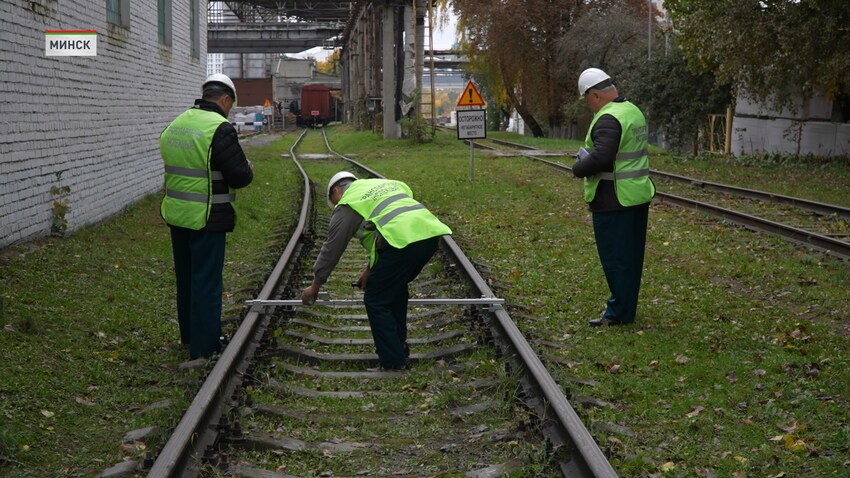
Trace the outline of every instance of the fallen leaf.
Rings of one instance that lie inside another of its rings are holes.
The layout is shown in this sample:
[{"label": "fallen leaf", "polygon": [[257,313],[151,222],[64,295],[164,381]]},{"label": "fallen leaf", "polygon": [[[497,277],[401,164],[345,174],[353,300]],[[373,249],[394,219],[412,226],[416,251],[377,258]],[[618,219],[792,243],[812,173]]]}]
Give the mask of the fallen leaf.
[{"label": "fallen leaf", "polygon": [[788,434],[784,436],[784,440],[785,448],[795,452],[806,451],[806,445],[804,441],[799,439],[795,439],[792,435]]},{"label": "fallen leaf", "polygon": [[673,462],[665,462],[667,463],[663,463],[660,467],[661,472],[666,472],[674,469],[675,465]]},{"label": "fallen leaf", "polygon": [[678,355],[676,358],[676,362],[680,364],[684,364],[688,362],[688,357],[684,355]]},{"label": "fallen leaf", "polygon": [[693,406],[692,411],[686,414],[687,417],[692,418],[698,415],[699,415],[700,412],[704,410],[704,407],[700,406]]},{"label": "fallen leaf", "polygon": [[56,413],[46,410],[42,409],[44,410],[41,410],[41,414],[45,417],[50,418],[54,416],[55,414]]},{"label": "fallen leaf", "polygon": [[778,429],[779,428],[787,433],[793,433],[797,430],[799,426],[797,422],[795,421],[794,421],[785,426],[778,425]]}]

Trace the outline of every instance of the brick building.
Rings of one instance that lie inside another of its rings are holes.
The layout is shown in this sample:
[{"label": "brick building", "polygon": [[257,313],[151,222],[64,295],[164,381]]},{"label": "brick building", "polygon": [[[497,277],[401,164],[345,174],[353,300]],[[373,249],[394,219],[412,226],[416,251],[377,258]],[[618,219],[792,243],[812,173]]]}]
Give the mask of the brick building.
[{"label": "brick building", "polygon": [[[158,2],[135,0],[5,0],[0,3],[0,91],[4,100],[0,102],[0,247],[50,234],[52,230],[73,230],[111,216],[146,195],[156,192],[162,186],[162,166],[158,146],[158,135],[176,115],[188,108],[199,94],[199,86],[206,74],[206,0],[162,0]],[[96,30],[98,55],[58,57],[46,55],[45,30]]]}]

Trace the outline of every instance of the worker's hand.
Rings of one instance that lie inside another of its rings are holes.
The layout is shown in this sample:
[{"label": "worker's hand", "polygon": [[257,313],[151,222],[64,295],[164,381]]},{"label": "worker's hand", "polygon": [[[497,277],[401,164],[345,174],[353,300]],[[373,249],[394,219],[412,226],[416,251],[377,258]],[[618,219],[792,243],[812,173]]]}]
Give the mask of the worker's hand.
[{"label": "worker's hand", "polygon": [[590,154],[586,149],[582,147],[578,151],[577,155],[575,157],[576,161],[580,161],[585,159],[590,156]]},{"label": "worker's hand", "polygon": [[302,292],[301,297],[302,304],[307,305],[312,305],[317,299],[320,287],[319,284],[312,284]]},{"label": "worker's hand", "polygon": [[358,288],[362,289],[360,290],[365,290],[367,285],[369,275],[370,271],[369,267],[366,267],[361,274],[356,283]]},{"label": "worker's hand", "polygon": [[252,161],[251,160],[247,160],[249,167],[253,172],[254,170],[254,165]]}]

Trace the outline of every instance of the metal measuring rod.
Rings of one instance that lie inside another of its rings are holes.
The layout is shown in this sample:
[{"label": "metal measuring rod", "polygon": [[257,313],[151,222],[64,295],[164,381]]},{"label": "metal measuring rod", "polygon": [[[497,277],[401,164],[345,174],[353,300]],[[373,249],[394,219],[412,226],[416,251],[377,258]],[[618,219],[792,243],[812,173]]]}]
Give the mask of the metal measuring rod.
[{"label": "metal measuring rod", "polygon": [[[292,308],[312,306],[327,306],[346,307],[363,306],[365,302],[361,299],[318,299],[310,305],[304,305],[300,299],[280,300],[258,300],[249,300],[245,303],[250,306],[252,310],[256,310],[266,307],[285,307]],[[408,304],[413,306],[432,305],[481,305],[486,306],[490,312],[501,309],[505,302],[503,298],[487,297],[480,298],[442,298],[420,299],[409,299]]]}]

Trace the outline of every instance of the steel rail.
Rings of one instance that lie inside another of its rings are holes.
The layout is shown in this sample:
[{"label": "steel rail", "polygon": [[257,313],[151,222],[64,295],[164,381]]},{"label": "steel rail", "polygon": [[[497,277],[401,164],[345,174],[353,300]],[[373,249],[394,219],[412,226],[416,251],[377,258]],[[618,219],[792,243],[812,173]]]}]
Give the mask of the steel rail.
[{"label": "steel rail", "polygon": [[540,150],[540,148],[530,145],[526,145],[512,142],[505,140],[494,138],[487,138],[495,143],[500,144],[522,150]]},{"label": "steel rail", "polygon": [[[699,187],[704,186],[754,199],[791,205],[826,216],[835,215],[842,218],[850,219],[850,208],[838,205],[832,204],[770,192],[709,181],[652,169],[651,175],[670,179],[678,182],[690,184]],[[492,142],[519,149],[531,151],[539,148],[494,138],[487,138]]]},{"label": "steel rail", "polygon": [[[196,477],[199,471],[192,467],[192,460],[199,461],[207,447],[213,444],[218,434],[216,428],[221,415],[222,404],[233,392],[245,365],[263,332],[263,318],[258,312],[249,311],[211,371],[152,466],[147,476],[152,478],[175,477]],[[303,178],[303,190],[302,205],[298,223],[280,258],[258,296],[262,299],[268,299],[274,291],[304,234],[310,208],[310,184],[306,173],[295,158],[294,149],[304,134],[303,132],[289,151]]]},{"label": "steel rail", "polygon": [[668,178],[680,182],[687,183],[697,186],[708,186],[723,191],[731,192],[748,198],[775,202],[796,206],[819,214],[828,216],[833,214],[846,219],[850,219],[850,208],[832,204],[825,203],[768,192],[696,179],[671,173],[654,170],[651,170],[651,175]]},{"label": "steel rail", "polygon": [[850,242],[846,242],[784,224],[706,203],[681,197],[667,193],[655,193],[661,200],[670,202],[679,206],[699,211],[704,211],[723,218],[753,230],[769,233],[798,243],[812,247],[845,260],[850,260]]},{"label": "steel rail", "polygon": [[[565,396],[560,388],[509,315],[503,308],[493,312],[496,322],[513,348],[520,357],[528,372],[545,398],[547,403],[558,419],[558,424],[564,429],[578,453],[571,456],[575,463],[569,463],[571,476],[581,477],[608,478],[618,477],[608,460]],[[496,296],[451,236],[444,236],[440,239],[445,249],[467,276],[482,298],[496,299]],[[324,138],[329,150],[342,159],[365,169],[376,177],[383,178],[380,174],[334,151]]]},{"label": "steel rail", "polygon": [[[679,206],[709,213],[750,229],[775,235],[800,244],[811,247],[845,260],[850,260],[850,243],[810,231],[803,230],[795,227],[711,204],[666,193],[656,190],[656,198]],[[571,171],[572,168],[562,163],[550,161],[530,154],[523,154],[530,159],[539,161],[560,169]],[[764,193],[764,197],[771,196],[771,193]],[[834,207],[841,209],[840,205]]]}]

